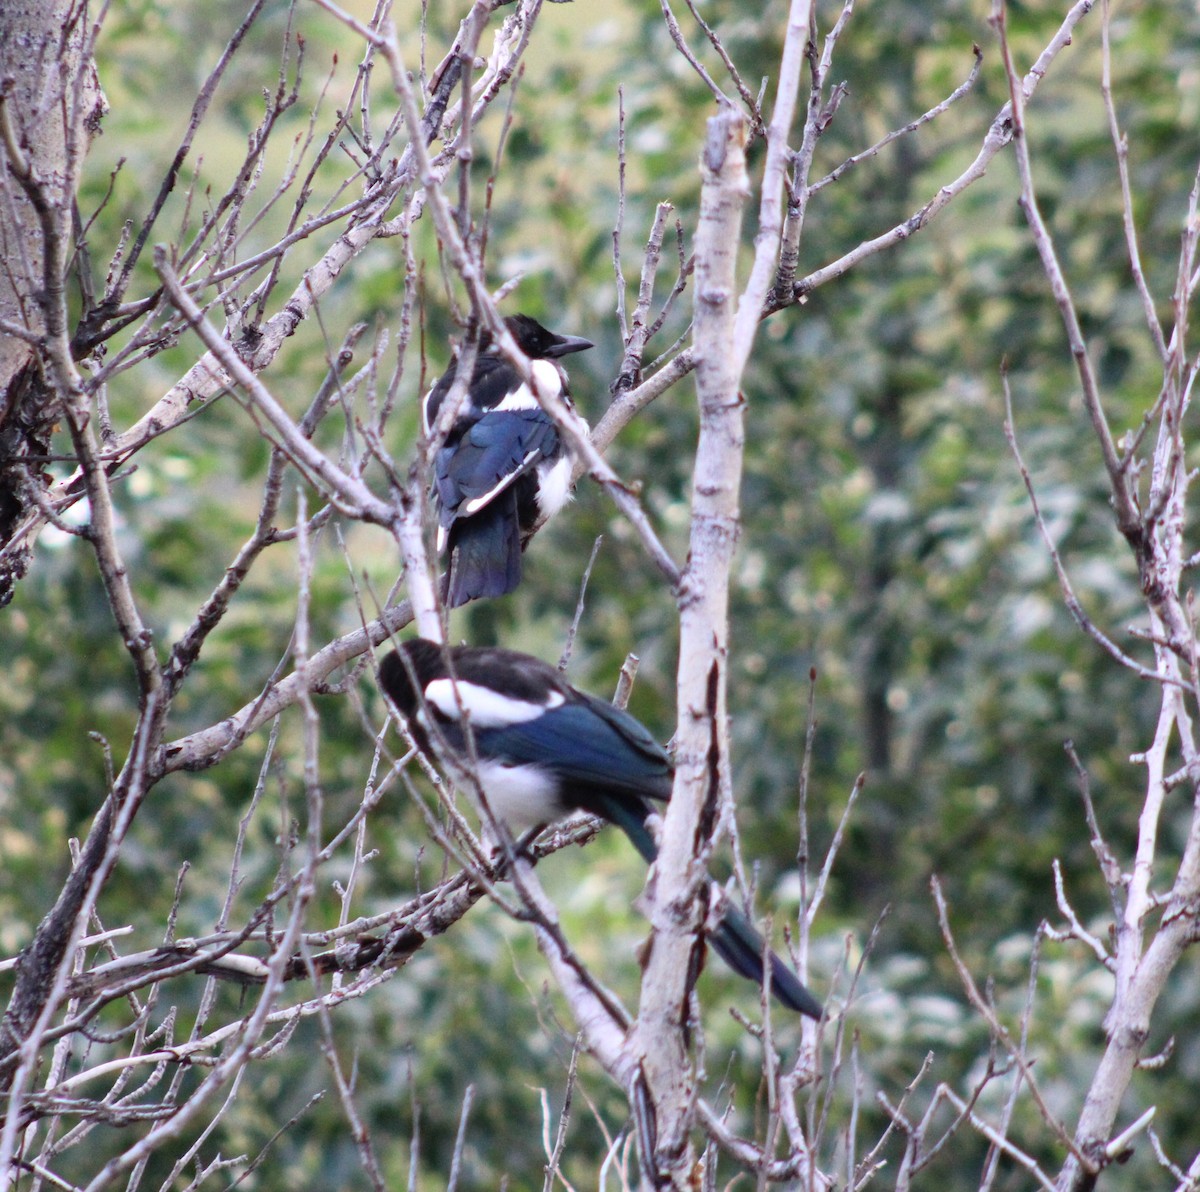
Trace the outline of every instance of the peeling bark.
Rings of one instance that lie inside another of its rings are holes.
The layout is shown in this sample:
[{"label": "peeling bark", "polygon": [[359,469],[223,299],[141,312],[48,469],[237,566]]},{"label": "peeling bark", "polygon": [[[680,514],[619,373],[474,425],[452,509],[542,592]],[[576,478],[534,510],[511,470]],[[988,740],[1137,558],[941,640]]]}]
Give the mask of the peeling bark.
[{"label": "peeling bark", "polygon": [[[51,479],[42,459],[49,453],[52,430],[60,415],[62,397],[40,356],[47,335],[65,329],[65,282],[71,240],[72,206],[82,158],[106,107],[92,55],[86,6],[75,0],[7,0],[0,10],[0,437],[0,548],[8,543]],[[11,599],[13,586],[26,571],[31,550],[26,546],[0,557],[0,607]]]}]

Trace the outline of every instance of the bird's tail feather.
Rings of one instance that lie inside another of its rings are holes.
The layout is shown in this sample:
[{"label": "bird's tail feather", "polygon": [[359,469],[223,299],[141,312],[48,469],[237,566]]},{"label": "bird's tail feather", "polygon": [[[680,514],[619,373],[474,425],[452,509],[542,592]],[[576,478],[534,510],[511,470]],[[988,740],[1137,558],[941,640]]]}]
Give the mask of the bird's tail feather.
[{"label": "bird's tail feather", "polygon": [[[761,985],[764,981],[764,939],[747,918],[733,904],[728,904],[717,926],[709,937],[714,949],[727,965],[740,975]],[[818,1020],[822,1017],[822,1006],[785,963],[773,950],[767,956],[770,968],[771,993],[781,1004],[794,1011]]]},{"label": "bird's tail feather", "polygon": [[521,543],[514,496],[510,490],[478,513],[455,522],[450,532],[450,563],[446,602],[451,609],[475,599],[503,596],[519,586],[521,575]]},{"label": "bird's tail feather", "polygon": [[[764,939],[746,916],[731,903],[727,902],[721,918],[709,938],[714,950],[734,972],[761,986],[764,982]],[[658,855],[654,840],[645,822],[649,809],[644,803],[625,800],[613,800],[593,809],[621,827],[647,863],[653,864]],[[771,993],[784,1007],[818,1020],[822,1017],[822,1006],[775,951],[769,951]]]}]

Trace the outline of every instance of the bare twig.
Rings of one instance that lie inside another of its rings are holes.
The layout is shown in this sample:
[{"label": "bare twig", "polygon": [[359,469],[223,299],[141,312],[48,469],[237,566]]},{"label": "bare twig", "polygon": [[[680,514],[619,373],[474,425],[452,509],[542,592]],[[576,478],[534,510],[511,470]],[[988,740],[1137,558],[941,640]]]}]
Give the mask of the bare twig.
[{"label": "bare twig", "polygon": [[1000,1022],[993,1007],[980,991],[974,979],[959,953],[950,928],[947,908],[939,880],[934,875],[930,883],[934,898],[943,939],[971,1004],[987,1023],[992,1035],[1005,1049],[1020,1071],[1022,1078],[1027,1084],[1043,1119],[1061,1143],[1087,1167],[1091,1163],[1079,1152],[1070,1136],[1045,1101],[1034,1078],[1032,1067],[1019,1044],[1013,1041],[1009,1031]]}]

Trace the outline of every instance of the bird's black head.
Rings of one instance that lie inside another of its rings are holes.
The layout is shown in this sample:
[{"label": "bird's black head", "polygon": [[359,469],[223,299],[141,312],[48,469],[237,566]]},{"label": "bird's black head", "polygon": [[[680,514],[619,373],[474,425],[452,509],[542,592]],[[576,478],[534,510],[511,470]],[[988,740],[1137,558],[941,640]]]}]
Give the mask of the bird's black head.
[{"label": "bird's black head", "polygon": [[528,315],[518,314],[504,318],[505,324],[524,354],[532,359],[553,359],[594,347],[592,342],[581,337],[560,335],[552,332]]},{"label": "bird's black head", "polygon": [[445,673],[443,647],[427,639],[416,638],[405,642],[381,661],[379,672],[380,683],[384,691],[407,720],[411,719],[420,705],[422,693],[430,680]]}]

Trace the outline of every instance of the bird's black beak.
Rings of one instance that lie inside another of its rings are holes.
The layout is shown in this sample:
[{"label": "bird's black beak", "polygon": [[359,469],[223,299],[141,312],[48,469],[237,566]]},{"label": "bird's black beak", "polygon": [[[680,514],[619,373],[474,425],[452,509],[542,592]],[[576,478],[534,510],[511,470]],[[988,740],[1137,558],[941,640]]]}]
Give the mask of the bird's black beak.
[{"label": "bird's black beak", "polygon": [[555,335],[555,342],[541,354],[548,358],[557,358],[594,347],[593,342],[582,337],[561,335]]}]

